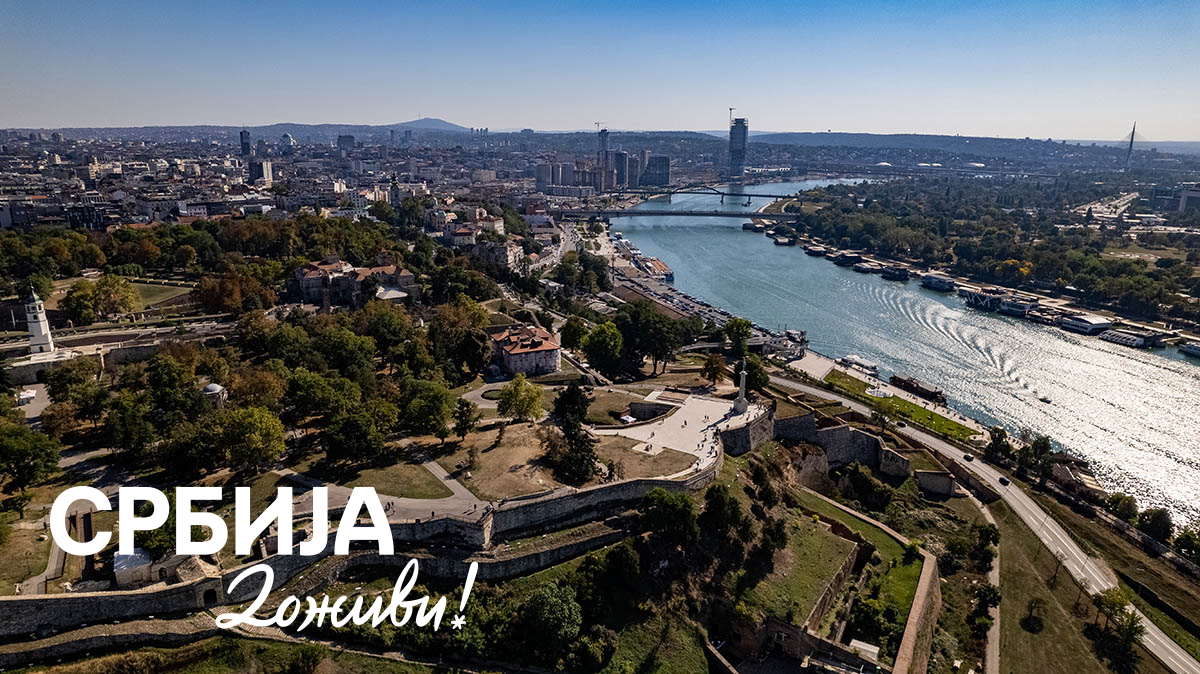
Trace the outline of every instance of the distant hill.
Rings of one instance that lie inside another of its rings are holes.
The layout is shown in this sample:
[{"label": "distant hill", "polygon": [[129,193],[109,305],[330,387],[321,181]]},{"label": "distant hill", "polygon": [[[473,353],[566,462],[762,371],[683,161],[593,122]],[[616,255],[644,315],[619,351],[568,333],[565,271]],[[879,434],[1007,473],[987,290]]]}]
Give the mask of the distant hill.
[{"label": "distant hill", "polygon": [[197,139],[224,142],[234,142],[243,128],[249,131],[253,140],[264,138],[274,141],[286,133],[302,142],[332,142],[339,135],[347,134],[356,136],[360,140],[379,140],[387,138],[391,130],[409,130],[430,134],[469,133],[471,129],[436,118],[421,118],[400,123],[384,125],[340,124],[333,123],[319,124],[279,123],[261,126],[184,125],[128,127],[84,127],[53,129],[29,129],[42,132],[61,131],[67,138],[97,138],[163,141],[176,141]]},{"label": "distant hill", "polygon": [[471,128],[462,126],[437,118],[419,118],[419,119],[392,125],[391,126],[397,128],[431,130],[450,132],[469,132]]}]

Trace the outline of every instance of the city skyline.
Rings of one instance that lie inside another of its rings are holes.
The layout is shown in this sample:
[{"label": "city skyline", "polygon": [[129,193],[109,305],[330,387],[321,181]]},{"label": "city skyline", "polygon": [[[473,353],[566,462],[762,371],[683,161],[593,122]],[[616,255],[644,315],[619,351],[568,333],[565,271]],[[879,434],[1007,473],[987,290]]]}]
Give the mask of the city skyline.
[{"label": "city skyline", "polygon": [[[0,85],[17,92],[0,111],[0,127],[33,128],[199,125],[259,126],[278,122],[384,124],[433,116],[470,127],[586,131],[599,119],[612,129],[713,131],[726,127],[728,106],[751,120],[751,131],[827,131],[1118,140],[1136,118],[1149,141],[1200,141],[1200,132],[1190,121],[1200,104],[1200,94],[1180,76],[1200,52],[1187,38],[1200,26],[1200,11],[1181,3],[1097,4],[1066,3],[1050,8],[1024,2],[993,8],[879,2],[850,9],[815,5],[701,6],[689,12],[676,3],[564,7],[535,3],[510,12],[492,7],[363,5],[333,10],[301,5],[128,6],[119,8],[22,6],[10,8],[0,49],[7,64]],[[580,33],[610,36],[590,47]]]}]

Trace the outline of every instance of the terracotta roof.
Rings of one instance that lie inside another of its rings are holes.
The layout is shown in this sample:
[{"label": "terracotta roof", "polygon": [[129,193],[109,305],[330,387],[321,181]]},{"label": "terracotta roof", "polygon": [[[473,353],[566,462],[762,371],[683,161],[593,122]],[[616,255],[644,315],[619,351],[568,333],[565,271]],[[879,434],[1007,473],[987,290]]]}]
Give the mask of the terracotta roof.
[{"label": "terracotta roof", "polygon": [[512,355],[542,351],[557,350],[558,346],[549,332],[541,328],[529,325],[524,325],[503,329],[492,334],[492,339],[501,349]]}]

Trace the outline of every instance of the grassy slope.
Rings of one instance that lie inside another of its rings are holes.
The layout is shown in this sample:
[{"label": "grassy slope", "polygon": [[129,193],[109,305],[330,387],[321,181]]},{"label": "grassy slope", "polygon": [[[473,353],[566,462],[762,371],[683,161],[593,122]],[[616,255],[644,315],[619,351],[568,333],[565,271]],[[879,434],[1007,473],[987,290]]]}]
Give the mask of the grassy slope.
[{"label": "grassy slope", "polygon": [[[1080,672],[1103,672],[1109,670],[1094,654],[1091,641],[1082,633],[1094,612],[1086,596],[1081,598],[1078,587],[1064,570],[1060,570],[1053,586],[1049,583],[1055,573],[1056,561],[1032,531],[1001,501],[990,506],[1001,532],[1001,643],[1001,671],[1073,674]],[[1044,597],[1048,603],[1042,612],[1044,630],[1035,634],[1023,628],[1021,622],[1026,615],[1029,600],[1035,596]],[[1156,674],[1168,671],[1140,648],[1136,673]],[[1075,608],[1077,598],[1081,603],[1081,609]]]}]

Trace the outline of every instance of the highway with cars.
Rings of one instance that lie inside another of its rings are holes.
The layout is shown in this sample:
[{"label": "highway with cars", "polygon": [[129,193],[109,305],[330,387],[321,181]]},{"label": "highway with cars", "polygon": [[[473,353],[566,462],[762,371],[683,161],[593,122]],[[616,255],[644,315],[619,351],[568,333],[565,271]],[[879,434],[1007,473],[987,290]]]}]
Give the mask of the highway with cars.
[{"label": "highway with cars", "polygon": [[[1063,554],[1064,566],[1077,581],[1086,581],[1091,594],[1102,591],[1117,585],[1116,576],[1103,561],[1089,557],[1056,521],[1019,487],[1011,486],[999,470],[981,461],[967,459],[968,452],[955,445],[910,425],[896,432],[945,453],[958,461],[998,493],[1006,503],[1038,537],[1053,554]],[[1176,674],[1200,674],[1200,663],[1169,637],[1147,617],[1139,612],[1146,630],[1142,643],[1151,654]],[[788,389],[834,399],[851,409],[869,417],[871,409],[861,402],[840,396],[826,389],[798,382],[793,379],[773,375],[769,378],[773,384]]]}]

